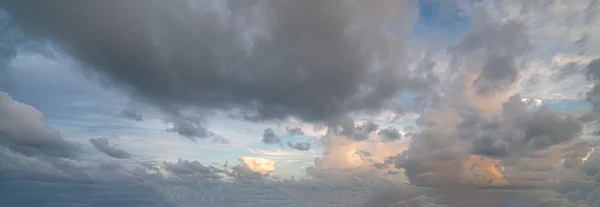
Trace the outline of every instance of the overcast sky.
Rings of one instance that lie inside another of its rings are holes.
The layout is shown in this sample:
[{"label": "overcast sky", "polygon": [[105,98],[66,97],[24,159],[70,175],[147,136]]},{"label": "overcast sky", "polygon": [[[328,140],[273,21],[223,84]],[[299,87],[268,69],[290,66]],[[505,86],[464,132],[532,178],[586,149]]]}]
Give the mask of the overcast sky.
[{"label": "overcast sky", "polygon": [[527,207],[544,206],[571,207],[600,206],[600,154],[593,150],[599,146],[597,117],[600,107],[600,3],[595,0],[329,0],[325,1],[273,0],[172,0],[82,1],[0,0],[0,206],[167,206],[416,207]]}]

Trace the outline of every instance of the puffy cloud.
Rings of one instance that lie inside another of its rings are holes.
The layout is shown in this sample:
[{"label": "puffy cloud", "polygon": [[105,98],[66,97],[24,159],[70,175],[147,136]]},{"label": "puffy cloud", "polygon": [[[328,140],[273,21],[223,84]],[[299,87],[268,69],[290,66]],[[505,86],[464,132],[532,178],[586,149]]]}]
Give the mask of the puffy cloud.
[{"label": "puffy cloud", "polygon": [[371,135],[379,129],[379,125],[371,121],[364,122],[360,124],[355,124],[354,119],[348,116],[344,116],[332,124],[329,125],[329,128],[332,128],[332,133],[336,133],[349,139],[357,140],[359,141],[363,140],[367,140]]},{"label": "puffy cloud", "polygon": [[387,140],[398,140],[402,138],[402,134],[401,134],[400,130],[397,129],[393,127],[389,127],[384,129],[379,130],[378,135],[383,137]]},{"label": "puffy cloud", "polygon": [[122,149],[110,145],[108,138],[102,137],[100,138],[93,138],[89,139],[89,142],[98,150],[111,157],[122,159],[131,158],[131,154],[128,152]]},{"label": "puffy cloud", "polygon": [[304,135],[304,131],[299,127],[297,126],[295,127],[287,127],[285,128],[288,134],[296,136],[297,135]]},{"label": "puffy cloud", "polygon": [[80,144],[71,142],[64,139],[59,132],[48,127],[44,121],[44,115],[40,111],[29,105],[16,101],[7,93],[0,91],[0,145],[3,145],[14,151],[29,155],[43,155],[63,157],[74,157],[80,150]]},{"label": "puffy cloud", "polygon": [[288,1],[274,2],[257,0],[242,3],[224,0],[212,3],[187,1],[169,2],[130,1],[124,2],[92,2],[70,1],[60,5],[39,1],[3,1],[4,8],[24,31],[54,40],[71,56],[115,85],[129,92],[136,98],[153,103],[168,111],[184,106],[217,109],[241,108],[251,117],[263,119],[295,116],[307,120],[326,120],[352,110],[381,108],[401,87],[402,74],[396,69],[402,69],[403,42],[384,31],[384,25],[392,19],[398,31],[405,31],[410,24],[410,12],[405,11],[408,3],[387,0],[363,2],[343,1]]},{"label": "puffy cloud", "polygon": [[289,147],[298,150],[302,151],[306,151],[310,150],[311,146],[311,144],[307,142],[298,142],[294,143],[288,142],[287,145]]},{"label": "puffy cloud", "polygon": [[166,170],[172,174],[180,178],[187,178],[199,180],[202,179],[219,179],[222,177],[216,173],[220,171],[211,166],[207,166],[203,165],[197,161],[193,161],[183,160],[179,158],[176,163],[166,162],[163,163]]},{"label": "puffy cloud", "polygon": [[122,117],[132,120],[137,121],[143,121],[143,115],[139,112],[134,110],[128,109],[130,110],[125,110],[120,113],[119,116]]},{"label": "puffy cloud", "polygon": [[247,168],[254,172],[264,174],[275,171],[275,162],[273,161],[262,158],[254,157],[249,157],[245,156],[243,157],[239,157],[240,161],[242,161],[242,166]]},{"label": "puffy cloud", "polygon": [[176,133],[189,139],[194,141],[198,138],[206,138],[212,134],[207,130],[205,126],[205,122],[204,118],[196,116],[190,117],[179,116],[175,116],[167,121],[172,123],[173,125],[171,128],[167,129],[167,131]]},{"label": "puffy cloud", "polygon": [[[530,49],[529,35],[524,21],[500,20],[493,17],[483,8],[476,8],[471,28],[456,45],[450,48],[452,60],[447,70],[452,71],[458,74],[446,78],[444,87],[440,88],[438,104],[429,109],[415,121],[420,130],[412,134],[409,147],[401,153],[387,159],[399,169],[404,171],[410,183],[420,186],[429,186],[433,189],[444,189],[440,186],[473,188],[473,193],[482,193],[485,188],[492,187],[515,188],[510,191],[511,195],[523,186],[545,188],[551,188],[551,182],[535,182],[530,175],[549,177],[555,175],[553,170],[561,167],[553,167],[566,157],[565,153],[556,153],[557,157],[542,154],[569,143],[578,138],[583,128],[582,124],[572,116],[543,107],[534,111],[518,95],[511,98],[520,75],[523,58]],[[473,199],[466,199],[464,203],[448,203],[452,206],[483,206],[488,202],[479,203]],[[542,164],[534,166],[531,165],[542,160]]]},{"label": "puffy cloud", "polygon": [[544,149],[557,144],[566,142],[579,137],[583,131],[583,125],[574,117],[570,115],[554,111],[546,106],[543,106],[534,112],[529,112],[527,108],[528,104],[522,101],[519,95],[515,95],[508,100],[504,105],[503,110],[503,117],[497,118],[490,121],[481,117],[466,117],[457,127],[462,138],[472,140],[473,148],[473,153],[486,156],[497,157],[501,157],[516,154],[526,155],[534,150]]},{"label": "puffy cloud", "polygon": [[281,144],[281,139],[274,133],[273,129],[269,128],[267,129],[265,129],[263,134],[262,137],[262,142],[266,144]]}]

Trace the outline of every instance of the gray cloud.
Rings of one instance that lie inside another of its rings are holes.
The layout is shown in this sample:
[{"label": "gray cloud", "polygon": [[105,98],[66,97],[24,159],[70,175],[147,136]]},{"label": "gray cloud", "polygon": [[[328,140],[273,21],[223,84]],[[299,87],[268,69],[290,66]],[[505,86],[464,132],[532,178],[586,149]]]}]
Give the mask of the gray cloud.
[{"label": "gray cloud", "polygon": [[499,24],[488,15],[482,8],[476,10],[475,16],[478,20],[473,23],[470,30],[457,45],[450,48],[455,56],[455,61],[466,61],[469,63],[473,61],[468,59],[474,55],[476,56],[483,53],[483,66],[479,74],[473,83],[476,88],[476,92],[480,95],[487,95],[507,90],[518,79],[518,65],[517,58],[526,53],[531,46],[526,26],[522,23],[517,21],[510,21],[505,23]]},{"label": "gray cloud", "polygon": [[[327,120],[353,110],[378,109],[401,88],[402,78],[398,70],[403,68],[400,62],[403,48],[401,42],[387,36],[381,27],[388,19],[406,15],[395,10],[404,6],[394,6],[392,1],[251,1],[221,1],[223,7],[215,8],[208,4],[183,1],[151,2],[142,0],[126,1],[69,1],[59,4],[42,1],[2,1],[4,7],[22,29],[28,33],[50,38],[74,58],[116,86],[130,92],[135,98],[153,103],[168,111],[188,106],[212,109],[242,109],[257,119],[283,118],[287,116],[295,116],[307,120]],[[395,22],[399,30],[410,24],[403,22]],[[379,67],[372,67],[374,62],[379,62]],[[404,22],[410,18],[398,18]]]},{"label": "gray cloud", "polygon": [[329,129],[334,133],[341,135],[349,139],[357,140],[359,141],[368,139],[373,133],[379,129],[379,125],[371,121],[364,122],[361,124],[355,124],[353,119],[349,116],[345,116],[340,119],[332,124],[329,125]]},{"label": "gray cloud", "polygon": [[262,137],[262,142],[266,144],[281,144],[281,139],[274,133],[273,129],[269,128],[267,129],[265,129],[263,134]]},{"label": "gray cloud", "polygon": [[300,135],[300,136],[304,135],[304,131],[299,127],[298,126],[294,127],[286,127],[286,130],[288,134],[295,136]]},{"label": "gray cloud", "polygon": [[588,101],[592,104],[594,112],[600,112],[600,84],[597,83],[600,82],[600,58],[592,61],[587,65],[586,69],[586,76],[588,80],[593,81],[594,85],[591,91],[587,92],[586,96]]},{"label": "gray cloud", "polygon": [[208,137],[212,135],[205,127],[206,122],[203,117],[197,116],[192,116],[188,117],[182,116],[174,116],[166,121],[174,125],[170,128],[166,130],[170,132],[174,132],[191,140],[195,142],[197,138],[204,138]]},{"label": "gray cloud", "polygon": [[14,24],[12,24],[11,20],[8,16],[5,11],[0,8],[0,86],[4,86],[11,81],[10,79],[9,66],[12,59],[16,57],[17,53],[17,46],[23,43],[25,38],[21,35],[16,32],[16,28]]},{"label": "gray cloud", "polygon": [[578,118],[579,121],[583,123],[587,123],[594,122],[598,120],[598,115],[596,113],[590,112],[591,113],[587,113],[579,117]]},{"label": "gray cloud", "polygon": [[311,149],[311,144],[307,142],[298,142],[294,143],[288,142],[287,145],[288,147],[301,151],[307,151]]},{"label": "gray cloud", "polygon": [[164,163],[166,170],[180,177],[193,175],[197,173],[201,174],[203,177],[220,178],[213,170],[211,167],[203,165],[200,163],[196,161],[190,161],[186,160],[178,159],[176,163],[166,162]]},{"label": "gray cloud", "polygon": [[512,84],[517,80],[518,72],[516,68],[515,63],[512,57],[495,55],[491,55],[491,56],[487,58],[486,62],[482,69],[481,73],[474,82],[474,84],[477,88],[477,92],[480,94],[486,94],[496,92],[496,89],[505,90]]},{"label": "gray cloud", "polygon": [[228,144],[232,141],[228,139],[219,135],[213,134],[213,140],[212,138],[213,143],[226,144]]},{"label": "gray cloud", "polygon": [[544,106],[533,112],[529,112],[527,109],[528,104],[522,101],[520,95],[514,95],[503,106],[503,118],[489,120],[482,117],[467,116],[464,121],[457,126],[458,131],[462,138],[472,140],[473,148],[473,153],[483,155],[497,157],[503,157],[512,154],[517,154],[524,155],[534,150],[538,150],[545,149],[553,145],[566,142],[580,136],[583,130],[583,125],[573,116],[555,111],[546,106]]},{"label": "gray cloud", "polygon": [[[373,191],[388,191],[404,189],[404,185],[376,179],[364,181],[355,179],[338,182],[286,179],[264,179],[258,173],[248,174],[235,169],[227,168],[222,169],[194,161],[179,159],[175,162],[160,162],[155,165],[131,163],[126,166],[115,163],[80,162],[75,160],[61,161],[61,159],[38,159],[0,150],[0,186],[3,190],[2,203],[12,206],[79,206],[83,204],[90,206],[112,206],[116,207],[127,206],[178,206],[237,207],[245,206],[282,207],[328,206],[334,203],[351,207],[364,207],[365,199],[373,196]],[[399,199],[409,198],[416,194],[408,190],[403,190]],[[405,191],[411,196],[404,196]],[[149,169],[157,168],[166,170]]]},{"label": "gray cloud", "polygon": [[125,118],[136,121],[143,121],[143,115],[140,113],[134,110],[128,109],[130,110],[125,110],[120,113],[119,116]]},{"label": "gray cloud", "polygon": [[74,157],[80,150],[80,144],[71,142],[64,139],[59,132],[48,127],[43,121],[44,115],[32,106],[16,101],[7,93],[0,91],[0,145],[3,145],[14,151],[29,155],[43,155],[63,157]]},{"label": "gray cloud", "polygon": [[131,154],[128,152],[122,149],[110,145],[108,138],[102,137],[100,138],[93,138],[89,139],[89,142],[98,150],[111,157],[122,159],[124,159],[131,158]]},{"label": "gray cloud", "polygon": [[381,129],[378,133],[378,135],[383,137],[387,140],[398,140],[402,138],[402,135],[399,130],[393,127],[387,127],[389,128]]}]

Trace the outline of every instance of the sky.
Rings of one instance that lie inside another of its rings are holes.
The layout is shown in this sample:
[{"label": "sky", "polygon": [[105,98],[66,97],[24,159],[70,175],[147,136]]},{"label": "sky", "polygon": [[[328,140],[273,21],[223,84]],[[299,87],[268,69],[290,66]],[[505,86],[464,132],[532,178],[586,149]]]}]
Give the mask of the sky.
[{"label": "sky", "polygon": [[597,0],[391,0],[271,1],[267,0],[85,1],[0,0],[0,206],[153,206],[376,207],[531,207],[542,206],[573,207],[600,206],[600,161],[597,114],[600,110],[600,5]]}]

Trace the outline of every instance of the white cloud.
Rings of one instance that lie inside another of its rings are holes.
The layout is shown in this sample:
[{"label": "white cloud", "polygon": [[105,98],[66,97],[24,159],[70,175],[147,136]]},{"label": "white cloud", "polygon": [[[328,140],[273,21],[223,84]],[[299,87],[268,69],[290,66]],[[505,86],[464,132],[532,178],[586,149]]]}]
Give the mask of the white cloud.
[{"label": "white cloud", "polygon": [[251,170],[262,174],[267,174],[267,173],[275,171],[275,161],[269,160],[264,158],[254,157],[243,156],[238,158],[242,161],[242,163],[246,166]]}]

